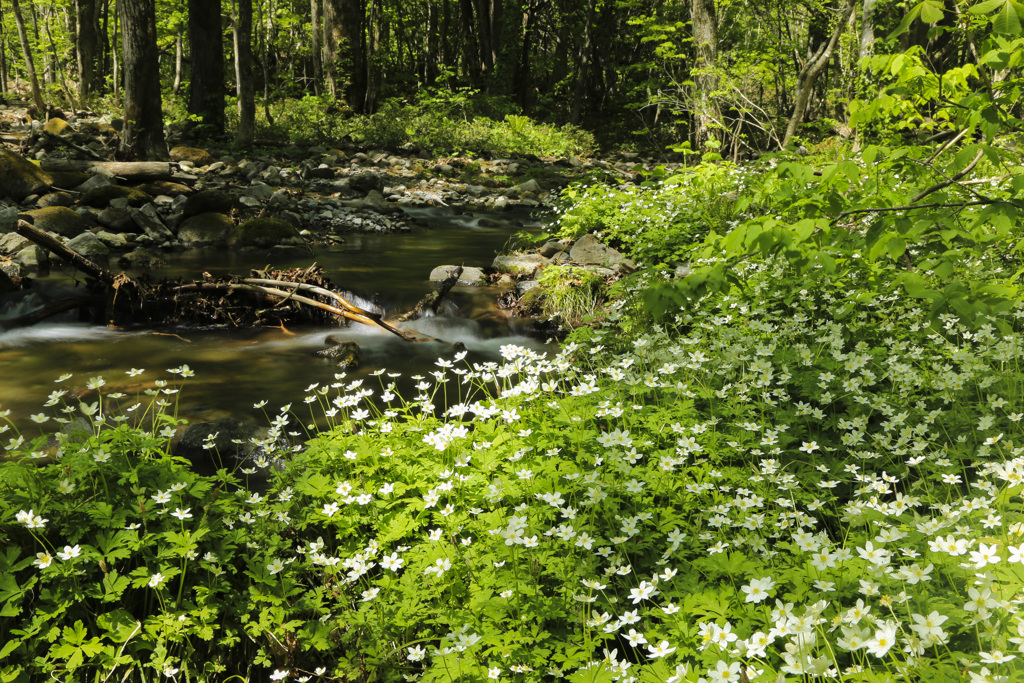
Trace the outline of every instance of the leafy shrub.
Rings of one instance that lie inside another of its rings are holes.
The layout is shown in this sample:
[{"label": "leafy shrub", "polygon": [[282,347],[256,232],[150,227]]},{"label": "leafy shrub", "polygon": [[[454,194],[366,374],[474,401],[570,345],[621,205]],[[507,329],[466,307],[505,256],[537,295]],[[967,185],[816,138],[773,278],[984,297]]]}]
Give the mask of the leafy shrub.
[{"label": "leafy shrub", "polygon": [[568,327],[577,327],[595,314],[604,298],[605,290],[605,282],[599,275],[583,268],[574,266],[551,265],[544,268],[538,280],[541,291],[542,307],[548,318],[555,318]]}]

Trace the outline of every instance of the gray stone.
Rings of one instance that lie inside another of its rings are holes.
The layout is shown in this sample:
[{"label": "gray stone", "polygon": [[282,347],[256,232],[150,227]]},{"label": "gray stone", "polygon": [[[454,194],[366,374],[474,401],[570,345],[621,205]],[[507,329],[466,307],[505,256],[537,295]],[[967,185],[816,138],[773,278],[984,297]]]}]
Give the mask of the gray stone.
[{"label": "gray stone", "polygon": [[260,200],[251,196],[245,195],[239,198],[239,203],[243,206],[249,208],[255,208],[261,206]]},{"label": "gray stone", "polygon": [[105,231],[100,231],[94,234],[103,244],[112,249],[124,249],[128,247],[128,242],[126,238],[120,234],[116,234]]},{"label": "gray stone", "polygon": [[117,197],[109,201],[109,206],[116,209],[127,209],[129,206],[129,199],[126,197]]},{"label": "gray stone", "polygon": [[97,221],[103,226],[115,232],[123,232],[131,230],[135,227],[135,223],[132,219],[132,212],[126,208],[116,208],[112,206],[104,209],[97,216]]},{"label": "gray stone", "polygon": [[85,232],[73,238],[66,243],[67,247],[88,258],[95,258],[101,256],[107,256],[109,253],[109,247],[100,240],[97,236],[90,232]]},{"label": "gray stone", "polygon": [[[487,284],[487,277],[482,269],[475,267],[464,267],[458,281],[461,284],[480,286]],[[435,267],[430,274],[429,279],[433,282],[440,282],[446,280],[448,277],[458,266],[448,265]]]},{"label": "gray stone", "polygon": [[509,208],[510,206],[509,202],[507,197],[503,196],[499,196],[494,199],[492,206],[493,210],[503,210]]},{"label": "gray stone", "polygon": [[49,264],[49,253],[44,249],[36,245],[31,245],[19,250],[13,260],[27,270],[42,270],[48,268]]},{"label": "gray stone", "polygon": [[17,207],[5,207],[0,207],[0,234],[12,233],[16,228],[19,212]]},{"label": "gray stone", "polygon": [[371,190],[361,202],[361,207],[381,213],[386,213],[392,211],[393,207],[389,206],[379,190]]},{"label": "gray stone", "polygon": [[[139,247],[122,256],[118,259],[118,263],[121,267],[139,269],[150,269],[160,267],[165,265],[165,261],[156,253],[143,247]],[[145,239],[152,241],[145,236],[141,236],[139,242]]]},{"label": "gray stone", "polygon": [[573,261],[586,265],[595,265],[607,267],[613,267],[622,261],[624,257],[620,252],[605,245],[592,235],[587,234],[578,239],[573,245],[570,251],[570,256]]},{"label": "gray stone", "polygon": [[270,199],[274,191],[269,185],[261,182],[253,182],[245,191],[245,196],[254,198],[261,202]]},{"label": "gray stone", "polygon": [[39,207],[43,208],[53,206],[61,206],[70,207],[75,203],[75,199],[70,193],[64,192],[53,192],[42,196],[37,203]]},{"label": "gray stone", "polygon": [[500,255],[495,258],[492,265],[497,270],[501,272],[507,272],[515,274],[523,274],[528,275],[532,274],[537,270],[549,264],[550,260],[538,254],[513,254],[511,255]]},{"label": "gray stone", "polygon": [[541,192],[541,188],[538,182],[534,179],[530,179],[515,186],[513,189],[517,190],[517,194],[521,196],[526,193],[537,193]]},{"label": "gray stone", "polygon": [[147,204],[142,207],[131,212],[132,221],[148,236],[158,242],[173,241],[174,236],[170,229],[163,223],[153,204]]},{"label": "gray stone", "polygon": [[14,254],[24,249],[33,244],[30,240],[14,232],[11,232],[4,235],[0,240],[0,253]]},{"label": "gray stone", "polygon": [[547,258],[551,258],[565,249],[565,242],[552,240],[543,244],[538,251],[541,255]]},{"label": "gray stone", "polygon": [[540,286],[539,282],[535,280],[521,280],[515,284],[515,292],[521,296],[527,292]]},{"label": "gray stone", "polygon": [[385,187],[382,179],[378,174],[370,172],[363,172],[352,175],[348,179],[348,187],[358,192],[368,193],[372,190],[376,190],[381,193]]},{"label": "gray stone", "polygon": [[101,173],[94,173],[90,178],[81,184],[74,188],[76,192],[83,193],[83,194],[93,190],[115,184],[112,180]]}]

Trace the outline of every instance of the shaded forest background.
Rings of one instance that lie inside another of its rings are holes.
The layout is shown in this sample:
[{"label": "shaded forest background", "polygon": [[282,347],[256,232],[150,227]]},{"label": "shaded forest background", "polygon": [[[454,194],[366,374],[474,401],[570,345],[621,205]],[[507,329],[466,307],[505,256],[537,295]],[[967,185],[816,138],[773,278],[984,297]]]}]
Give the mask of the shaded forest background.
[{"label": "shaded forest background", "polygon": [[[715,148],[732,158],[790,144],[796,135],[850,135],[845,103],[874,86],[862,65],[875,52],[918,50],[936,72],[973,59],[969,16],[952,0],[929,0],[914,7],[917,13],[939,12],[938,25],[917,22],[894,42],[885,40],[908,14],[908,4],[897,0],[494,0],[3,0],[0,4],[0,88],[32,94],[36,108],[125,110],[126,119],[145,128],[147,116],[134,106],[148,105],[150,130],[156,107],[167,123],[197,137],[235,134],[242,144],[251,144],[257,127],[266,135],[294,135],[282,119],[290,102],[306,112],[309,136],[329,137],[331,116],[369,115],[411,106],[438,109],[448,116],[504,118],[521,114],[543,122],[580,126],[593,132],[601,145],[655,150],[687,141],[693,149]],[[152,156],[155,150],[141,143],[135,156]],[[965,31],[942,30],[961,24]]]}]

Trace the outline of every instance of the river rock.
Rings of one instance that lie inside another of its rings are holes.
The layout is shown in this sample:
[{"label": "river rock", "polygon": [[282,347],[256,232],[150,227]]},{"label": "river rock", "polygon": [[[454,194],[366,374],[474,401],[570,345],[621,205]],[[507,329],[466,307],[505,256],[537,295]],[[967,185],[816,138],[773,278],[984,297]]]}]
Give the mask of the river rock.
[{"label": "river rock", "polygon": [[613,268],[623,260],[624,256],[616,250],[605,245],[592,235],[588,234],[578,239],[573,245],[569,253],[572,260],[583,265],[594,265]]},{"label": "river rock", "polygon": [[227,213],[238,206],[237,199],[223,191],[210,189],[198,192],[188,197],[182,208],[182,214],[186,218],[204,213]]},{"label": "river rock", "polygon": [[373,189],[368,192],[366,196],[361,202],[361,207],[367,209],[381,213],[386,213],[399,209],[389,205],[386,201],[380,191]]},{"label": "river rock", "polygon": [[549,264],[550,260],[538,254],[512,254],[510,255],[500,255],[495,258],[492,264],[494,268],[500,272],[506,272],[514,274],[531,275],[537,270]]},{"label": "river rock", "polygon": [[209,212],[191,217],[182,222],[178,229],[178,240],[187,245],[213,245],[222,246],[226,245],[228,236],[234,227],[234,223],[225,215],[217,213]]},{"label": "river rock", "polygon": [[[475,267],[463,267],[458,282],[462,284],[477,286],[487,285],[487,277],[482,269]],[[448,265],[435,267],[430,273],[429,280],[433,282],[441,282],[447,279],[458,266]]]},{"label": "river rock", "polygon": [[91,232],[85,232],[67,241],[66,246],[85,257],[92,259],[98,257],[106,257],[109,253],[109,247]]},{"label": "river rock", "polygon": [[528,193],[535,194],[541,192],[541,188],[538,182],[534,179],[530,179],[509,189],[506,194],[511,197],[521,197]]},{"label": "river rock", "polygon": [[85,193],[81,199],[80,203],[97,208],[104,208],[114,200],[123,199],[129,205],[137,208],[152,200],[151,196],[139,189],[112,184],[92,189]]},{"label": "river rock", "polygon": [[228,247],[247,246],[270,248],[278,245],[293,246],[300,246],[306,243],[290,223],[279,219],[271,218],[257,218],[245,222],[233,229],[228,237]]},{"label": "river rock", "polygon": [[111,206],[102,210],[97,216],[97,221],[103,226],[115,232],[124,232],[133,230],[136,223],[132,220],[131,211],[125,208],[119,208]]},{"label": "river rock", "polygon": [[20,202],[27,196],[43,192],[52,182],[51,177],[37,166],[18,155],[0,147],[0,196],[6,196]]},{"label": "river rock", "polygon": [[192,194],[193,190],[186,185],[169,181],[158,180],[145,183],[136,187],[151,196],[158,196],[162,195],[174,198],[182,195],[187,196]]},{"label": "river rock", "polygon": [[32,244],[18,251],[13,260],[26,270],[46,270],[49,266],[49,256],[48,251],[37,245]]},{"label": "river rock", "polygon": [[348,178],[348,187],[358,192],[368,193],[372,190],[376,190],[383,193],[384,185],[383,179],[377,173],[367,172],[363,172],[354,174]]},{"label": "river rock", "polygon": [[15,231],[19,213],[17,207],[12,207],[0,206],[0,235],[6,234]]},{"label": "river rock", "polygon": [[118,260],[118,265],[124,268],[143,270],[147,270],[160,267],[166,265],[165,261],[156,253],[143,247],[138,247],[132,251],[121,256]]},{"label": "river rock", "polygon": [[[266,441],[271,435],[267,428],[232,418],[227,417],[207,422],[202,422],[190,425],[172,441],[171,450],[175,455],[189,459],[194,467],[220,469],[231,469],[240,461],[263,452],[253,441]],[[208,443],[212,443],[213,448],[203,448]]]},{"label": "river rock", "polygon": [[75,203],[75,199],[70,193],[64,192],[52,192],[43,196],[37,201],[37,205],[41,208],[56,206],[61,206],[70,207]]},{"label": "river rock", "polygon": [[101,230],[93,234],[103,243],[103,244],[112,249],[121,250],[128,248],[128,240],[122,235]]},{"label": "river rock", "polygon": [[204,150],[197,148],[182,146],[173,147],[169,152],[169,157],[172,162],[189,162],[197,167],[209,166],[216,161],[209,153]]},{"label": "river rock", "polygon": [[74,188],[75,191],[84,194],[96,189],[108,186],[115,184],[112,179],[101,173],[94,173],[91,177]]},{"label": "river rock", "polygon": [[361,352],[359,347],[355,342],[349,341],[342,341],[333,336],[328,336],[325,342],[331,345],[326,348],[314,352],[315,356],[336,361],[338,367],[345,369],[352,369],[359,366],[361,359]]},{"label": "river rock", "polygon": [[269,200],[274,191],[270,186],[262,182],[254,182],[245,190],[244,195],[255,199],[261,202]]},{"label": "river rock", "polygon": [[554,240],[545,242],[538,250],[538,253],[546,258],[552,258],[557,254],[564,251],[566,247],[566,242]]},{"label": "river rock", "polygon": [[33,244],[30,240],[22,236],[15,232],[10,232],[0,238],[0,253],[13,254]]},{"label": "river rock", "polygon": [[163,223],[154,205],[149,203],[138,209],[131,210],[131,217],[136,226],[151,238],[159,243],[174,241],[174,236],[170,229]]},{"label": "river rock", "polygon": [[53,206],[24,212],[20,217],[42,230],[55,233],[63,237],[75,237],[86,230],[86,225],[83,219],[76,212],[69,208],[61,206]]}]

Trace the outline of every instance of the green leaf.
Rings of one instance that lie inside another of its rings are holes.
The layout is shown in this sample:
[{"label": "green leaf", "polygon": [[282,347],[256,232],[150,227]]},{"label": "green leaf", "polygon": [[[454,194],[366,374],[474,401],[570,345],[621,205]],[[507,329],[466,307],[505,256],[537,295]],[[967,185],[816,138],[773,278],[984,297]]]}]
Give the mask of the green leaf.
[{"label": "green leaf", "polygon": [[1017,11],[1012,2],[1006,1],[996,14],[993,20],[993,29],[996,33],[1012,35],[1018,35],[1021,31],[1021,23]]},{"label": "green leaf", "polygon": [[888,40],[892,40],[908,30],[911,24],[918,16],[921,12],[921,5],[917,5],[909,11],[894,31],[893,31],[885,38]]},{"label": "green leaf", "polygon": [[933,24],[937,23],[942,20],[944,13],[942,5],[936,0],[926,0],[919,5],[921,9],[920,14],[921,19],[924,23]]},{"label": "green leaf", "polygon": [[906,242],[901,236],[893,236],[886,242],[886,250],[890,257],[895,261],[899,260],[904,254],[906,250]]}]

